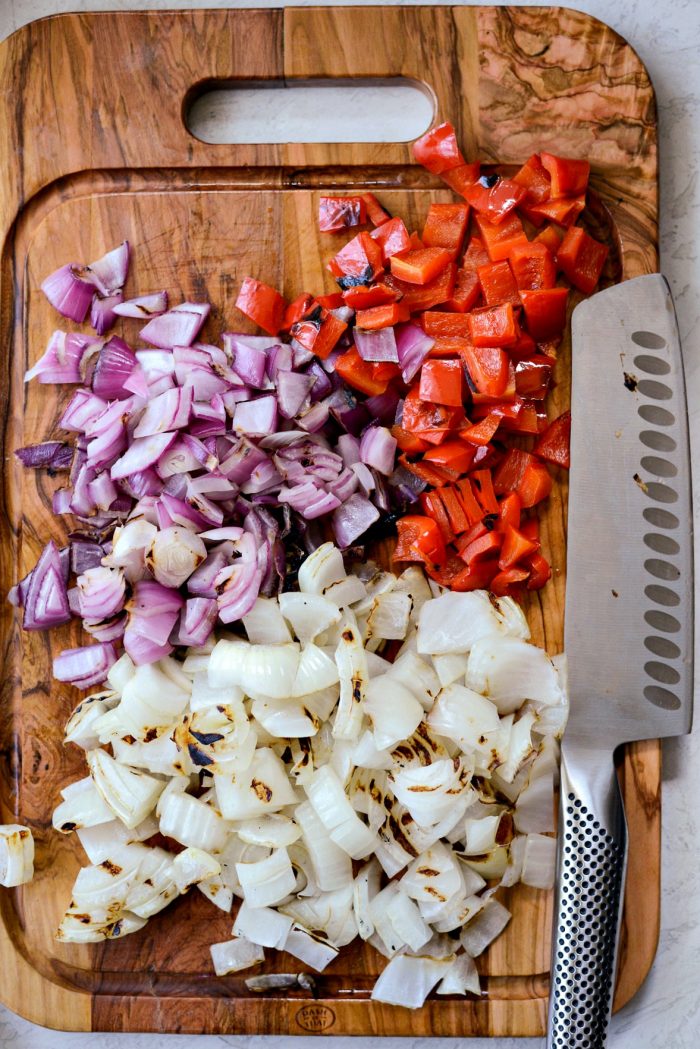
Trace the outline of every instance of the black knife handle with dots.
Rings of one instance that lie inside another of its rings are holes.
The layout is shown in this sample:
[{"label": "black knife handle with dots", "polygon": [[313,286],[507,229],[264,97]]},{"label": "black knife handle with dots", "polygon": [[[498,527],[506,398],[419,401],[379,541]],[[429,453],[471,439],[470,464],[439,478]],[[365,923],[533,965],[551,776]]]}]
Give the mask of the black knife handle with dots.
[{"label": "black knife handle with dots", "polygon": [[623,809],[611,756],[609,783],[599,774],[596,782],[582,782],[580,774],[573,775],[564,755],[562,763],[557,899],[554,926],[547,1049],[604,1049],[611,1011],[616,969],[617,946],[623,898],[626,861],[626,830]]}]

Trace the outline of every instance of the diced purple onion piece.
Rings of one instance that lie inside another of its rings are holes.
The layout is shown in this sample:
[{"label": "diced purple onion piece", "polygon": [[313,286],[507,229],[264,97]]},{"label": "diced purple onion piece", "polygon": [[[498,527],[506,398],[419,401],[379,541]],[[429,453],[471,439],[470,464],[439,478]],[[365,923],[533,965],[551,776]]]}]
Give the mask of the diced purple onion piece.
[{"label": "diced purple onion piece", "polygon": [[359,493],[355,493],[333,513],[332,524],[334,534],[339,547],[344,549],[350,546],[366,532],[368,528],[378,520],[380,516],[379,511],[373,503]]},{"label": "diced purple onion piece", "polygon": [[180,618],[178,641],[180,645],[200,646],[206,643],[215,625],[218,615],[218,606],[216,600],[211,598],[190,598],[186,602]]},{"label": "diced purple onion piece", "polygon": [[210,305],[185,302],[173,308],[167,312],[150,320],[140,332],[140,338],[144,341],[159,348],[171,348],[177,346],[190,346],[198,334],[210,311]]},{"label": "diced purple onion piece", "polygon": [[386,427],[380,426],[368,427],[362,436],[360,444],[360,457],[363,462],[385,476],[390,476],[394,470],[397,441]]},{"label": "diced purple onion piece", "polygon": [[144,320],[160,315],[167,310],[168,302],[168,292],[164,290],[159,292],[143,295],[120,303],[114,308],[114,313],[119,316]]},{"label": "diced purple onion piece", "polygon": [[42,282],[41,288],[49,302],[62,315],[79,323],[83,322],[91,306],[94,290],[93,284],[80,278],[77,274],[80,269],[79,263],[63,265]]},{"label": "diced purple onion piece", "polygon": [[82,270],[82,277],[94,285],[102,296],[110,296],[123,288],[127,278],[130,255],[130,249],[128,241],[124,241],[99,259],[91,263]]},{"label": "diced purple onion piece", "polygon": [[96,293],[93,297],[90,316],[90,324],[98,336],[102,336],[112,327],[115,322],[117,314],[115,309],[122,301],[123,297],[122,292],[118,291],[112,295],[103,297]]},{"label": "diced purple onion piece", "polygon": [[88,688],[101,683],[106,679],[108,671],[116,661],[117,657],[114,647],[111,643],[99,643],[99,644],[64,650],[53,660],[53,675],[58,681],[71,682],[81,688]]},{"label": "diced purple onion piece", "polygon": [[70,469],[73,460],[74,450],[71,446],[62,442],[48,441],[15,450],[15,454],[26,468],[41,468],[59,471]]},{"label": "diced purple onion piece", "polygon": [[356,328],[354,332],[354,342],[360,356],[363,360],[370,362],[387,362],[398,363],[399,359],[395,334],[392,326],[371,331],[366,331]]},{"label": "diced purple onion piece", "polygon": [[435,340],[426,335],[424,331],[411,321],[396,326],[395,330],[398,359],[404,383],[410,383],[417,373],[434,344]]}]

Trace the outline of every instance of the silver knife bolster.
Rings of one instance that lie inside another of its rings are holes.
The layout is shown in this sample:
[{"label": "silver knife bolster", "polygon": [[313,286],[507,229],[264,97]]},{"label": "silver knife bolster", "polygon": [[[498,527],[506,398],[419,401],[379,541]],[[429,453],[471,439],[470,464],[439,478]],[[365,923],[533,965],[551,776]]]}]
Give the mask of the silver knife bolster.
[{"label": "silver knife bolster", "polygon": [[627,857],[627,833],[623,806],[611,753],[596,752],[593,763],[591,751],[566,745],[566,739],[562,748],[558,850],[558,869],[550,989],[548,1049],[603,1049],[612,1006]]}]

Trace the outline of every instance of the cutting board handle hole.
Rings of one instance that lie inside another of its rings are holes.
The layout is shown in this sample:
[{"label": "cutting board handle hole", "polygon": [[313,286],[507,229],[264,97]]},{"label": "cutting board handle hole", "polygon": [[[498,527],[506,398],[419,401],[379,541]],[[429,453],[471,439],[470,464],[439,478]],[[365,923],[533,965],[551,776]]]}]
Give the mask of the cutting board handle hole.
[{"label": "cutting board handle hole", "polygon": [[207,144],[362,143],[409,142],[424,134],[435,117],[435,97],[427,86],[415,80],[399,77],[390,79],[376,78],[252,82],[209,81],[193,90],[184,101],[184,118],[186,127],[193,136]]}]

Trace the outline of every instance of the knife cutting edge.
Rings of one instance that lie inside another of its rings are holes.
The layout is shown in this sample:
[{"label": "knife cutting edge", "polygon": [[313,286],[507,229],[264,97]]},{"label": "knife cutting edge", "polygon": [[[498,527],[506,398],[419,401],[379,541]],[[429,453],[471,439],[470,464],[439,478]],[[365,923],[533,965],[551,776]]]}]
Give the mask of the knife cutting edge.
[{"label": "knife cutting edge", "polygon": [[688,733],[692,722],[693,674],[693,565],[691,483],[685,386],[677,322],[668,284],[659,273],[624,281],[579,304],[573,313],[571,475],[569,492],[565,634],[571,708],[562,748],[557,878],[547,1049],[600,1049],[604,1046],[612,1005],[627,853],[624,810],[613,763],[614,749],[625,742]]}]

